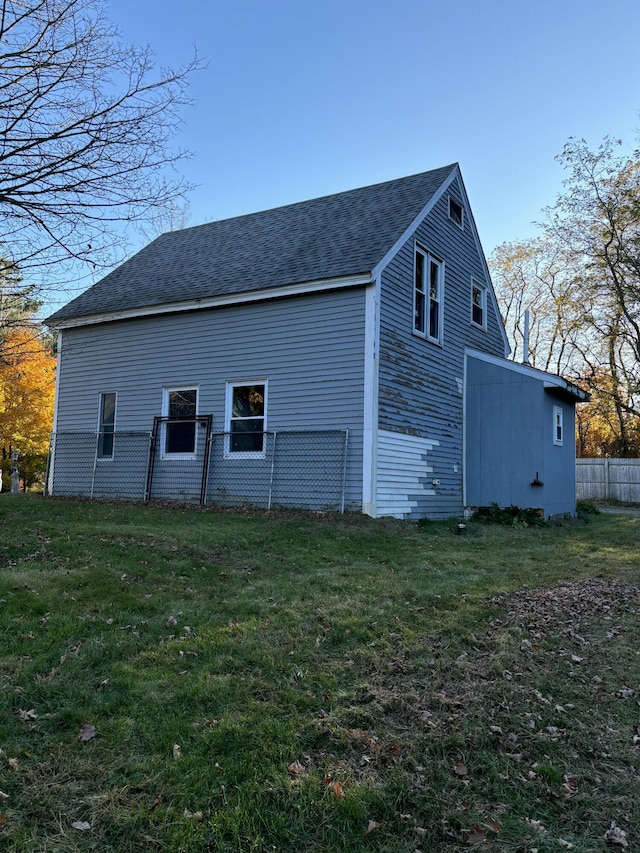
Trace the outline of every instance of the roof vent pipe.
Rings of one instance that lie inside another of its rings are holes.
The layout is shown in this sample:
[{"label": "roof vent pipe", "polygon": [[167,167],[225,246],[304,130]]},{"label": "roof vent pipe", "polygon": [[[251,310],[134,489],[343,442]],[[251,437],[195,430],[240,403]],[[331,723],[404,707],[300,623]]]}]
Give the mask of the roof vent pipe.
[{"label": "roof vent pipe", "polygon": [[529,365],[529,337],[530,317],[530,313],[527,308],[524,315],[524,325],[523,348],[523,362],[525,365]]}]

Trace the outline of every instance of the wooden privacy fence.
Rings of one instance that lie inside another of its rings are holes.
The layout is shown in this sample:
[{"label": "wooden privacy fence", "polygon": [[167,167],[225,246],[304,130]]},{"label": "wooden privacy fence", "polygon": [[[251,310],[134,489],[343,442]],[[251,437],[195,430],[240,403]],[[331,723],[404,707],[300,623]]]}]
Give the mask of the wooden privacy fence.
[{"label": "wooden privacy fence", "polygon": [[608,458],[584,458],[576,460],[576,496],[578,500],[615,500],[623,502],[640,502],[640,459]]}]

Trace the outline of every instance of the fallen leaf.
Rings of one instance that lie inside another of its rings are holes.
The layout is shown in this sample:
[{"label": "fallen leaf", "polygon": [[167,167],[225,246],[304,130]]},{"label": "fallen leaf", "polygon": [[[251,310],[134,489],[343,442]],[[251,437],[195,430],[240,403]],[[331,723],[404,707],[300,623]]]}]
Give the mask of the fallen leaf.
[{"label": "fallen leaf", "polygon": [[6,799],[10,796],[1,790],[0,791],[0,803],[3,803]]},{"label": "fallen leaf", "polygon": [[628,843],[625,832],[621,829],[612,821],[609,829],[605,833],[603,837],[607,844],[619,846],[623,848],[628,848]]},{"label": "fallen leaf", "polygon": [[7,816],[3,814],[0,814],[0,827],[6,825],[7,821]]},{"label": "fallen leaf", "polygon": [[636,694],[635,690],[624,685],[616,694],[617,697],[626,699],[633,698]]},{"label": "fallen leaf", "polygon": [[177,624],[177,620],[175,616],[169,616],[167,620],[166,621],[165,626],[168,628],[175,626]]},{"label": "fallen leaf", "polygon": [[453,765],[452,770],[457,776],[462,778],[468,776],[468,770],[465,764],[461,762],[457,762],[457,763]]},{"label": "fallen leaf", "polygon": [[566,849],[573,849],[573,844],[559,837],[558,842],[560,846]]},{"label": "fallen leaf", "polygon": [[150,806],[150,811],[155,811],[162,803],[162,796],[158,795],[155,799],[151,807]]},{"label": "fallen leaf", "polygon": [[381,825],[381,823],[376,821],[370,820],[369,819],[368,826],[368,827],[366,831],[366,835],[378,829]]},{"label": "fallen leaf", "polygon": [[503,825],[496,819],[490,817],[483,821],[483,825],[489,829],[492,832],[496,834],[500,833]]},{"label": "fallen leaf", "polygon": [[300,762],[296,760],[289,765],[288,766],[288,772],[295,775],[299,775],[305,773],[306,769]]},{"label": "fallen leaf", "polygon": [[340,798],[344,797],[344,792],[342,784],[340,781],[334,781],[329,784],[329,788],[336,797]]},{"label": "fallen leaf", "polygon": [[90,740],[96,736],[96,730],[94,726],[90,724],[82,724],[78,737],[82,742],[86,742]]},{"label": "fallen leaf", "polygon": [[99,684],[97,689],[101,690],[102,689],[106,688],[110,680],[107,676],[100,684]]},{"label": "fallen leaf", "polygon": [[37,719],[37,715],[34,709],[24,710],[20,709],[19,712],[20,719],[25,722],[33,721]]},{"label": "fallen leaf", "polygon": [[15,771],[19,770],[18,769],[18,760],[15,758],[10,758],[9,757],[8,762],[9,767]]},{"label": "fallen leaf", "polygon": [[185,808],[184,813],[185,818],[199,822],[203,820],[203,812],[200,811],[192,812]]},{"label": "fallen leaf", "polygon": [[179,744],[175,743],[174,744],[172,749],[172,753],[174,760],[179,760],[183,758],[183,756],[181,748]]},{"label": "fallen leaf", "polygon": [[91,824],[85,821],[77,821],[72,823],[72,828],[81,831],[90,831],[92,827],[91,828]]},{"label": "fallen leaf", "polygon": [[487,841],[487,837],[481,827],[475,824],[471,828],[469,834],[466,839],[468,844],[481,844]]}]

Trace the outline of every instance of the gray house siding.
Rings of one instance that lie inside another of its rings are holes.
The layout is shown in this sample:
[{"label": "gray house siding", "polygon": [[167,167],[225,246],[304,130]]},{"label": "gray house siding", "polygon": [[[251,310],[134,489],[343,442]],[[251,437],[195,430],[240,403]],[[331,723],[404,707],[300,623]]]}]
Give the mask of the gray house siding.
[{"label": "gray house siding", "polygon": [[[487,329],[483,330],[473,326],[471,320],[471,276],[491,288],[484,262],[477,248],[467,209],[463,230],[448,219],[449,193],[462,205],[464,200],[456,180],[431,210],[412,238],[407,241],[383,271],[381,285],[379,391],[378,422],[381,439],[378,449],[378,511],[405,517],[448,517],[462,513],[464,347],[469,345],[500,356],[504,356],[504,338],[492,298],[487,298]],[[416,244],[444,261],[444,312],[443,341],[441,347],[413,333],[414,307],[414,257]],[[419,481],[414,480],[409,491],[396,490],[388,478],[393,477],[394,456],[420,473]],[[422,443],[405,441],[402,436],[422,438]]]},{"label": "gray house siding", "polygon": [[[185,312],[67,329],[63,330],[55,431],[58,436],[69,431],[97,431],[100,392],[117,392],[116,432],[151,432],[154,416],[162,414],[163,387],[198,387],[198,415],[211,414],[213,432],[224,432],[227,382],[267,382],[267,427],[268,431],[349,429],[346,475],[346,505],[351,508],[362,508],[362,436],[364,369],[364,288],[348,289],[208,310]],[[233,460],[239,477],[250,479],[265,461],[257,459]],[[53,494],[64,488],[63,465],[60,458],[53,465]],[[97,460],[97,466],[112,466],[117,456],[117,444],[113,460]]]},{"label": "gray house siding", "polygon": [[[494,502],[502,506],[512,505],[542,509],[546,516],[575,512],[575,405],[557,398],[545,389],[543,379],[509,365],[501,366],[468,356],[467,363],[466,417],[466,502],[471,507],[487,506]],[[561,446],[554,444],[554,410],[557,406],[563,412],[563,442]],[[537,480],[541,485],[531,485]]]}]

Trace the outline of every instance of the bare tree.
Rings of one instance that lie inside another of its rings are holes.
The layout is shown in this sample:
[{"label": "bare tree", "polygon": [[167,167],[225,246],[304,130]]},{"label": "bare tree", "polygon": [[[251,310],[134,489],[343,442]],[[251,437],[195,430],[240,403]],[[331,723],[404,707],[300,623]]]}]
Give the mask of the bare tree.
[{"label": "bare tree", "polygon": [[61,278],[61,270],[87,265],[94,269],[111,265],[122,258],[121,224],[156,219],[160,210],[176,204],[188,187],[174,168],[185,152],[173,148],[173,140],[181,125],[180,108],[187,102],[186,89],[190,73],[201,65],[196,55],[182,68],[155,70],[150,48],[125,45],[106,15],[106,0],[0,0],[0,242],[9,267],[44,287]]},{"label": "bare tree", "polygon": [[562,246],[546,237],[502,244],[495,249],[490,259],[493,280],[508,336],[511,343],[513,360],[523,359],[525,312],[529,312],[531,323],[527,360],[532,366],[559,374],[575,375],[579,368],[580,359],[576,359],[576,345],[585,338],[586,330],[584,322],[585,309],[581,298],[579,272],[564,251]]},{"label": "bare tree", "polygon": [[570,140],[558,158],[568,172],[563,191],[545,212],[541,238],[499,246],[491,258],[491,265],[508,332],[518,358],[522,337],[522,316],[526,308],[532,312],[531,355],[533,365],[569,375],[592,393],[592,403],[579,409],[580,452],[634,455],[640,452],[640,153],[625,158],[617,155],[617,143],[607,138],[597,149],[591,150],[583,140]]}]

